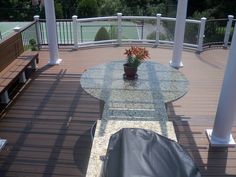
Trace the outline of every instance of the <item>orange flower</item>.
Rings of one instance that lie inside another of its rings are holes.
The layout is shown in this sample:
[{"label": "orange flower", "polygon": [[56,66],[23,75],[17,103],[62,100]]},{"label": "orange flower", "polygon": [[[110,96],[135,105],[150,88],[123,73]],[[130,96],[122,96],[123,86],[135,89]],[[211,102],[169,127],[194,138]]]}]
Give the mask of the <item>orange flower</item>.
[{"label": "orange flower", "polygon": [[137,67],[138,66],[146,59],[149,58],[149,54],[148,50],[147,50],[144,48],[132,46],[128,49],[125,49],[125,53],[123,54],[127,55],[127,63],[131,66]]}]

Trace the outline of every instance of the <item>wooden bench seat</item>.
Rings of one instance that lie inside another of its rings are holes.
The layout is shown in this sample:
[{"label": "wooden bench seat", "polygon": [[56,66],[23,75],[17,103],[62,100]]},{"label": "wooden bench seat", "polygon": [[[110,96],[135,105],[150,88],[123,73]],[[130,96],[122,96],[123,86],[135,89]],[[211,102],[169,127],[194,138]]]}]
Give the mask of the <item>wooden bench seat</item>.
[{"label": "wooden bench seat", "polygon": [[[31,68],[35,71],[37,66],[36,63],[38,60],[38,52],[32,51],[26,51],[24,52],[22,43],[21,36],[20,34],[17,34],[11,38],[7,41],[3,41],[6,43],[0,44],[0,54],[1,58],[0,59],[0,63],[2,64],[0,70],[0,87],[1,103],[5,103],[6,104],[10,101],[9,96],[8,89],[15,83],[19,81],[20,83],[24,83],[26,82],[25,71],[27,67],[31,65]],[[5,51],[10,52],[9,48],[11,48],[12,49],[10,54]]]}]

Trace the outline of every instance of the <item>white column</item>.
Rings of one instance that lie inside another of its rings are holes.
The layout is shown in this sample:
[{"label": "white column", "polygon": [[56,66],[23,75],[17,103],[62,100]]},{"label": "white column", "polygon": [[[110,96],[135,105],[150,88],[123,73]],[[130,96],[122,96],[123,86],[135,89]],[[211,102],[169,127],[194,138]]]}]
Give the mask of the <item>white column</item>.
[{"label": "white column", "polygon": [[161,28],[160,24],[161,18],[161,14],[157,14],[156,16],[157,20],[156,18],[157,22],[156,29],[156,39],[155,46],[158,46],[159,45],[159,41],[160,29]]},{"label": "white column", "polygon": [[188,0],[178,0],[177,12],[175,28],[174,44],[172,60],[170,62],[170,66],[175,67],[173,68],[178,68],[183,67],[183,64],[181,60],[182,54],[183,44],[184,40],[185,28],[186,17],[187,9],[187,4]]},{"label": "white column", "polygon": [[200,29],[199,33],[198,46],[198,52],[202,52],[203,50],[203,45],[204,33],[205,29],[206,19],[207,18],[203,17],[201,19]]},{"label": "white column", "polygon": [[56,30],[56,22],[55,13],[54,0],[46,0],[44,1],[45,7],[46,21],[48,38],[49,52],[50,56],[48,64],[51,65],[60,64],[61,60],[62,61],[59,57],[57,37]]},{"label": "white column", "polygon": [[228,47],[228,43],[230,35],[230,34],[232,23],[234,16],[232,15],[228,15],[228,20],[225,33],[224,40],[224,48],[227,48]]},{"label": "white column", "polygon": [[118,27],[117,32],[118,30],[117,39],[118,45],[121,45],[122,39],[122,23],[121,25],[122,21],[122,13],[117,13],[117,21],[118,19],[117,24],[117,29]]},{"label": "white column", "polygon": [[213,129],[213,131],[208,129],[207,132],[208,137],[212,146],[228,146],[235,145],[235,142],[231,134],[231,130],[235,119],[236,119],[236,91],[235,93],[236,87],[236,59],[235,61],[236,53],[236,29],[235,27],[230,52],[229,50],[228,62],[226,68],[225,74],[220,96],[217,111]]},{"label": "white column", "polygon": [[74,44],[74,48],[77,49],[78,49],[78,30],[77,25],[78,27],[77,22],[77,16],[75,15],[72,16],[73,24],[73,32]]}]

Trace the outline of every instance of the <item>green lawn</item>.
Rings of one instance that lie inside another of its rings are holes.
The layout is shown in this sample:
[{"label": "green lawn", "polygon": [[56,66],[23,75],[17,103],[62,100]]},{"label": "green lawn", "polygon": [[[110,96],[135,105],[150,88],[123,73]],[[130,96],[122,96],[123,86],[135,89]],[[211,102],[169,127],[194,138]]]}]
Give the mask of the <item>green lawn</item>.
[{"label": "green lawn", "polygon": [[[105,27],[111,36],[112,39],[117,39],[117,23],[116,21],[112,22],[104,22],[100,21],[98,22],[93,22],[81,23],[81,27],[80,36],[81,41],[85,42],[90,41],[94,41],[96,34],[101,27]],[[122,39],[139,39],[138,30],[139,30],[136,24],[131,22],[122,22]],[[111,31],[116,31],[112,33]]]},{"label": "green lawn", "polygon": [[13,32],[13,28],[17,26],[20,27],[24,27],[30,23],[32,22],[0,22],[0,29],[2,37],[4,38]]},{"label": "green lawn", "polygon": [[[94,41],[96,34],[98,31],[102,26],[106,28],[110,35],[112,39],[117,39],[117,21],[97,21],[93,22],[84,22],[80,24],[82,29],[78,32],[80,41],[85,42]],[[73,29],[72,28],[72,22],[59,22],[61,23],[57,23],[57,27],[58,41],[60,44],[73,43],[72,34]],[[138,39],[140,38],[139,34],[140,30],[134,22],[124,21],[122,21],[122,39]],[[0,22],[0,30],[3,37],[4,38],[5,37],[13,32],[13,28],[17,26],[22,27],[23,27],[30,23],[31,22]],[[41,31],[42,29],[44,35],[41,36],[45,42],[47,41],[46,28],[45,23],[41,23]]]}]

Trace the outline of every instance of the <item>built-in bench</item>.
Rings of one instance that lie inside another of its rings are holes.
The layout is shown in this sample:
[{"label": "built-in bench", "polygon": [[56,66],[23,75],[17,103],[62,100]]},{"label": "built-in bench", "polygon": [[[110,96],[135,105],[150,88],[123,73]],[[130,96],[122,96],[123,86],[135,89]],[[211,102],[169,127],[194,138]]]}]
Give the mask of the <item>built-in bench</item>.
[{"label": "built-in bench", "polygon": [[26,81],[25,71],[28,66],[32,66],[30,67],[35,71],[37,66],[36,63],[38,60],[38,52],[32,51],[24,51],[24,49],[21,34],[17,33],[6,39],[0,43],[0,91],[1,103],[7,104],[10,100],[8,91],[10,87],[14,84],[18,82],[23,83],[27,82]]}]

